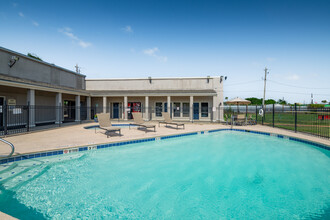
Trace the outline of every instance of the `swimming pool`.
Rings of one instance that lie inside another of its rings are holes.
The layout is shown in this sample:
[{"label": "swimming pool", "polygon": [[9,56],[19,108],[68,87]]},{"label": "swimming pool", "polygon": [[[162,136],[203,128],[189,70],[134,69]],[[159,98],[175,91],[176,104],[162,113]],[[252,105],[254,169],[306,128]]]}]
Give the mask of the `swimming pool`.
[{"label": "swimming pool", "polygon": [[88,151],[16,162],[0,173],[0,210],[19,218],[25,219],[52,218],[59,219],[66,218],[159,219],[233,219],[298,219],[307,218],[322,219],[330,217],[330,164],[329,151],[313,147],[307,144],[268,136],[230,131],[222,131],[217,133],[177,138],[115,147],[93,151]]}]

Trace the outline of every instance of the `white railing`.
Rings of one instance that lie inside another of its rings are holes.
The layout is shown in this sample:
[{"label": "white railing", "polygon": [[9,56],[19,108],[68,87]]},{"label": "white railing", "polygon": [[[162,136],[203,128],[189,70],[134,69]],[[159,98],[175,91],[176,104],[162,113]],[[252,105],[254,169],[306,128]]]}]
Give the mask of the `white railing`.
[{"label": "white railing", "polygon": [[0,159],[2,157],[11,157],[13,154],[15,150],[15,148],[13,144],[1,138],[0,137],[0,141],[4,143],[9,145],[11,148],[12,149],[10,154],[8,156],[4,156],[0,155]]}]

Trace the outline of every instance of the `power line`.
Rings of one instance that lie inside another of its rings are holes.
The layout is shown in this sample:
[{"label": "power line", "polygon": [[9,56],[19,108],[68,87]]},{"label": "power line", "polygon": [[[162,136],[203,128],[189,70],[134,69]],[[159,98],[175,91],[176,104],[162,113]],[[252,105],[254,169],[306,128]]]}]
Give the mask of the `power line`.
[{"label": "power line", "polygon": [[[269,92],[283,93],[288,94],[297,94],[306,95],[310,95],[310,93],[306,93],[292,92],[274,91],[276,90],[266,90]],[[226,91],[226,90],[223,92],[261,92],[264,90],[258,90],[242,91]],[[319,95],[326,96],[330,96],[330,94],[319,94],[313,93],[313,95]]]},{"label": "power line", "polygon": [[285,86],[298,88],[309,89],[330,89],[330,87],[326,88],[315,88],[302,86],[298,86],[282,83],[271,80],[267,80],[273,83]]},{"label": "power line", "polygon": [[249,81],[236,83],[230,84],[225,84],[225,86],[240,85],[244,84],[248,84],[256,82],[260,82],[260,80],[252,80],[254,81]]}]

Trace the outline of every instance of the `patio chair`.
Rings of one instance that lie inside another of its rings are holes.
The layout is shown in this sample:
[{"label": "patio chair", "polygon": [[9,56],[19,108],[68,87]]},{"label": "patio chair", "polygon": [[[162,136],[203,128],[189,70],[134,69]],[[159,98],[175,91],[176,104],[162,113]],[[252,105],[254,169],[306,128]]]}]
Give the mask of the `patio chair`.
[{"label": "patio chair", "polygon": [[247,124],[252,125],[256,125],[256,120],[252,118],[252,115],[250,114],[247,121]]},{"label": "patio chair", "polygon": [[119,131],[119,135],[121,135],[121,128],[116,127],[112,126],[110,119],[110,114],[108,113],[99,113],[101,114],[97,114],[97,116],[99,124],[99,128],[103,130],[105,130],[105,134],[107,135],[107,139],[109,137],[109,133],[112,132]]},{"label": "patio chair", "polygon": [[245,114],[239,114],[238,116],[237,114],[237,119],[235,124],[239,125],[243,126],[241,125],[246,125],[246,118]]},{"label": "patio chair", "polygon": [[229,115],[225,114],[224,117],[225,115],[225,121],[226,125],[231,125],[232,123],[232,119],[230,113]]},{"label": "patio chair", "polygon": [[160,121],[159,124],[159,128],[160,126],[160,124],[165,124],[166,127],[168,124],[172,125],[176,125],[176,128],[177,130],[180,125],[184,130],[185,128],[185,124],[181,123],[179,123],[173,122],[171,118],[170,119],[170,114],[167,112],[162,112],[163,118],[164,116],[164,121]]},{"label": "patio chair", "polygon": [[132,112],[133,116],[134,123],[130,123],[129,126],[129,130],[131,126],[132,125],[140,127],[144,127],[145,129],[145,131],[146,133],[148,128],[153,128],[155,133],[156,131],[155,127],[157,127],[153,124],[148,123],[150,122],[145,122],[142,117],[142,114],[139,112]]}]

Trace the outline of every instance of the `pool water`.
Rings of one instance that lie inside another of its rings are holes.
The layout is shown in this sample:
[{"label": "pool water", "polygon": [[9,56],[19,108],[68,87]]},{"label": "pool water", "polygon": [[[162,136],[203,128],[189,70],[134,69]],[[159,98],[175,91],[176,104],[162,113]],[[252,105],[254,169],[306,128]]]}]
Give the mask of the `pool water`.
[{"label": "pool water", "polygon": [[242,219],[330,219],[330,164],[329,151],[315,148],[307,144],[261,135],[228,131],[223,131],[217,133],[170,139],[153,142],[128,145],[51,157],[28,160],[12,164],[0,173],[0,210],[21,219],[41,219],[45,218],[60,219],[103,219]]}]

